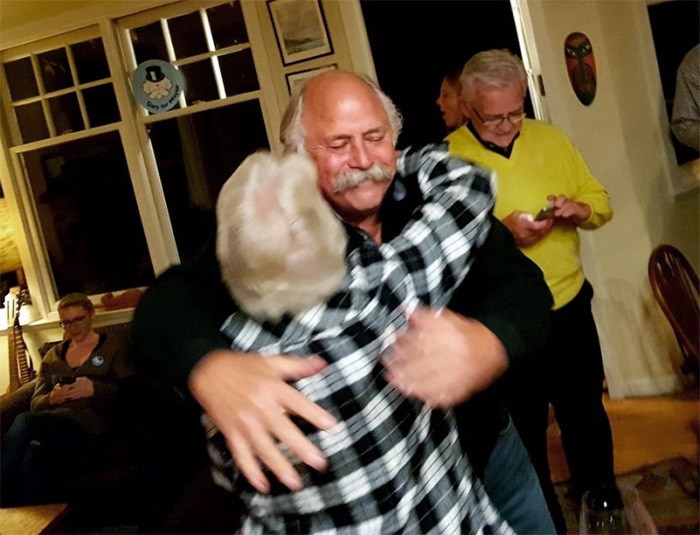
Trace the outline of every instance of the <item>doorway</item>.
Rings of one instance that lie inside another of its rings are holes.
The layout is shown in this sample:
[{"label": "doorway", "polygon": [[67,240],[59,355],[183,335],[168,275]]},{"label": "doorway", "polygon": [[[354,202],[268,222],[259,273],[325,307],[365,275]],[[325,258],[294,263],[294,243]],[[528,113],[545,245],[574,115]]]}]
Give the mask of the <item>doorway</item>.
[{"label": "doorway", "polygon": [[[510,0],[474,0],[470,1],[436,0],[394,1],[390,0],[360,0],[379,85],[394,101],[404,117],[404,127],[398,143],[399,148],[439,141],[445,136],[445,127],[436,103],[443,75],[450,69],[462,65],[476,52],[493,48],[505,48],[522,57]],[[532,117],[532,108],[528,98],[525,111]],[[402,23],[396,22],[399,10]]]}]

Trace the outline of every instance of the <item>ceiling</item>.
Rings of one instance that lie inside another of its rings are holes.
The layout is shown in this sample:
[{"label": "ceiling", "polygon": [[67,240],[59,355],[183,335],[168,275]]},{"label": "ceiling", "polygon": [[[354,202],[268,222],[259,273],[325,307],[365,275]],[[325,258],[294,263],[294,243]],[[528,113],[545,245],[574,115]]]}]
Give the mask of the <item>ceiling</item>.
[{"label": "ceiling", "polygon": [[63,13],[84,7],[89,4],[102,3],[106,2],[98,0],[92,2],[85,0],[0,0],[0,32],[11,28],[15,28],[33,22],[50,18]]}]

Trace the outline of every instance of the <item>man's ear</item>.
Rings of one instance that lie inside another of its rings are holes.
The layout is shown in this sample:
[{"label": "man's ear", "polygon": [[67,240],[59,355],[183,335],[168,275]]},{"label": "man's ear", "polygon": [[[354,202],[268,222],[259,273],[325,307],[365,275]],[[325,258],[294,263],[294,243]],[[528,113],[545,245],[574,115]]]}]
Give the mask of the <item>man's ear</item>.
[{"label": "man's ear", "polygon": [[459,100],[461,112],[468,118],[471,118],[471,114],[469,109],[466,103],[462,97],[460,97]]}]

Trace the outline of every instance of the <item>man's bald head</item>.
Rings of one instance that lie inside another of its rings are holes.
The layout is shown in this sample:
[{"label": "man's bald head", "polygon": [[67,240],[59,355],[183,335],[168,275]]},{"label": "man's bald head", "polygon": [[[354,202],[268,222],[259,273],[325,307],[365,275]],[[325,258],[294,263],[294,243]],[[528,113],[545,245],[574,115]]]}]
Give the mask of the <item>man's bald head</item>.
[{"label": "man's bald head", "polygon": [[308,80],[294,91],[291,97],[282,120],[280,128],[280,139],[286,152],[304,152],[305,129],[302,120],[302,116],[308,100],[314,101],[318,98],[323,99],[326,104],[326,110],[332,102],[336,90],[345,91],[354,89],[361,92],[368,89],[372,91],[383,107],[392,129],[392,137],[395,144],[401,131],[403,123],[401,114],[388,96],[380,89],[376,83],[364,76],[360,76],[348,71],[336,70],[322,72]]}]

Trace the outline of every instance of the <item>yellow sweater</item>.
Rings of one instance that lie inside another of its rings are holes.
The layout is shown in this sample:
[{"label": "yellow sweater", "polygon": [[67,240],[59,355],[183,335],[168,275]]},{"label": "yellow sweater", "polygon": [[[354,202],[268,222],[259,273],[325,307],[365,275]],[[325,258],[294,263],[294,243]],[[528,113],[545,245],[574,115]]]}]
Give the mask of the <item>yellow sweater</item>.
[{"label": "yellow sweater", "polygon": [[[575,201],[588,204],[591,208],[591,215],[588,221],[580,225],[583,229],[596,229],[611,219],[612,213],[608,193],[589,171],[581,155],[564,134],[552,126],[536,120],[526,119],[515,142],[509,159],[485,148],[465,125],[446,137],[451,153],[496,171],[498,184],[497,195],[494,213],[500,220],[517,210],[535,214],[548,203],[546,196],[563,194]],[[539,266],[554,297],[554,310],[560,308],[572,300],[578,293],[584,281],[580,255],[580,240],[576,228],[556,224],[549,234],[537,244],[523,249],[524,253]]]}]

